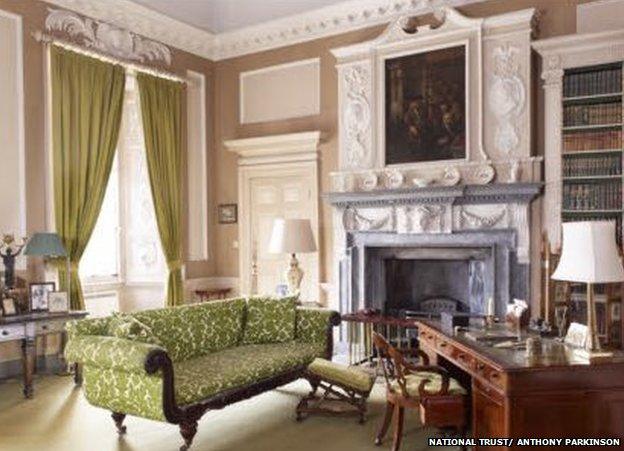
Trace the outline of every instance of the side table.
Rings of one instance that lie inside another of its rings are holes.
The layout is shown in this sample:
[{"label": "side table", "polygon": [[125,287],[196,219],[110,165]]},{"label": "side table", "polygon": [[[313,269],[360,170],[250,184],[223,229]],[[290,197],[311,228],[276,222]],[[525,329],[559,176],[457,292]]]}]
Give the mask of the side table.
[{"label": "side table", "polygon": [[[65,326],[68,321],[83,318],[89,314],[85,311],[71,311],[67,312],[52,313],[48,312],[34,313],[12,316],[0,317],[0,342],[20,341],[22,349],[23,381],[24,385],[23,391],[25,398],[32,398],[34,393],[33,384],[33,378],[36,368],[36,337],[45,337],[51,334],[61,334],[60,354],[62,357],[66,340]],[[76,369],[75,378],[76,382],[80,383],[80,370]]]}]

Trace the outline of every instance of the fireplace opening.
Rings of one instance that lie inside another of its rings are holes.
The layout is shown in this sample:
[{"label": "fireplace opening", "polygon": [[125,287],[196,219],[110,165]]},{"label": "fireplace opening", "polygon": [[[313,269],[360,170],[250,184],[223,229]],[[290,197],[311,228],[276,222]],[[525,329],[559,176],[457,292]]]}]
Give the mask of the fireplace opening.
[{"label": "fireplace opening", "polygon": [[428,312],[434,313],[440,310],[463,312],[470,312],[470,291],[469,287],[470,269],[468,261],[452,260],[412,260],[386,259],[385,263],[386,285],[386,296],[385,309],[388,314],[395,316],[401,316],[405,311]]},{"label": "fireplace opening", "polygon": [[490,249],[460,248],[428,249],[424,248],[400,249],[377,249],[374,255],[378,258],[379,265],[371,265],[381,270],[382,283],[377,286],[376,290],[381,301],[380,308],[388,315],[402,317],[411,314],[422,316],[437,316],[443,311],[482,314],[485,308],[485,299],[493,293],[492,262]]}]

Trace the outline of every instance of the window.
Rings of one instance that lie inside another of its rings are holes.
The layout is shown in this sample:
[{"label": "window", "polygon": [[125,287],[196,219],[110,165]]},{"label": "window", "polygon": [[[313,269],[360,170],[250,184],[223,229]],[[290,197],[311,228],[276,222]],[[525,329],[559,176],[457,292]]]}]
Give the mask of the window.
[{"label": "window", "polygon": [[[138,88],[134,76],[128,74],[124,99],[124,107],[116,158],[109,181],[102,209],[92,236],[83,256],[80,267],[80,275],[84,285],[111,284],[118,284],[124,288],[124,296],[136,298],[137,293],[129,293],[134,285],[164,287],[167,271],[158,233],[154,210],[145,153]],[[142,296],[153,296],[152,292]],[[157,297],[153,302],[161,302]],[[91,293],[98,290],[89,289]],[[136,301],[145,304],[141,300]]]}]

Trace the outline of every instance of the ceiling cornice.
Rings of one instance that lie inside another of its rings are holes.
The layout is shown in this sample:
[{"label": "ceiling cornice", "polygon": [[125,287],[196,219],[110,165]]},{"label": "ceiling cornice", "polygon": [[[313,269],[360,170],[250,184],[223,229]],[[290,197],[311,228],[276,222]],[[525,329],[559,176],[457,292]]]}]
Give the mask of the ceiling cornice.
[{"label": "ceiling cornice", "polygon": [[308,12],[216,35],[174,19],[128,0],[46,0],[48,2],[93,18],[107,22],[179,49],[213,60],[221,60],[295,44],[351,31],[389,22],[401,15],[412,14],[416,15],[430,12],[432,8],[441,4],[456,7],[485,0],[350,0]]},{"label": "ceiling cornice", "polygon": [[213,59],[212,55],[214,46],[215,35],[164,15],[130,1],[125,0],[47,0],[47,2],[76,12],[80,14],[112,24],[148,38],[153,39],[168,45],[208,59]]}]

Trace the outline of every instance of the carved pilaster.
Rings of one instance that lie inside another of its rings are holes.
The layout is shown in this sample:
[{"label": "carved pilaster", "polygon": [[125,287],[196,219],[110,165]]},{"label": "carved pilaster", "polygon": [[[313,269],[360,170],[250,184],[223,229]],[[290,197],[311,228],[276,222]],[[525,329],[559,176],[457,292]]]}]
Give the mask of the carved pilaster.
[{"label": "carved pilaster", "polygon": [[560,244],[562,188],[561,184],[562,146],[562,81],[564,72],[560,65],[562,60],[557,56],[551,56],[546,58],[544,71],[542,75],[544,82],[545,151],[545,181],[546,187],[544,201],[543,217],[550,243],[556,249]]},{"label": "carved pilaster", "polygon": [[367,61],[339,66],[339,107],[340,115],[339,119],[340,125],[340,163],[341,169],[364,169],[372,167],[373,158],[372,141],[372,106],[371,99],[372,91],[371,64]]}]

